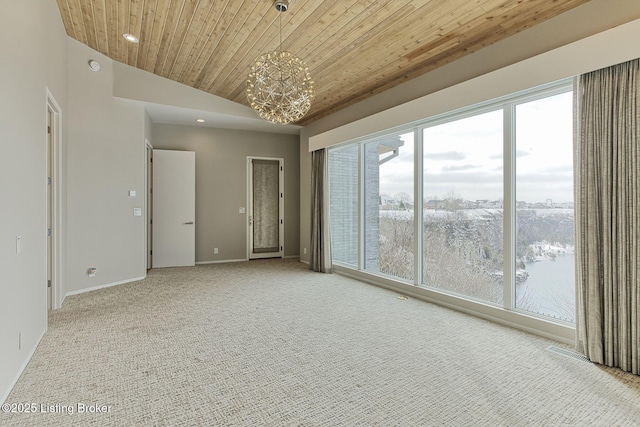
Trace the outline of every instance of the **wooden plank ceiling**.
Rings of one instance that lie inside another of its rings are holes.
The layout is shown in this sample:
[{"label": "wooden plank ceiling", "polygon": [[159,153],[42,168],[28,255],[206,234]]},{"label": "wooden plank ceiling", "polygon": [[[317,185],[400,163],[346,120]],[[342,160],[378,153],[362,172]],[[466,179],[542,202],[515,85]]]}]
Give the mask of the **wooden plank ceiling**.
[{"label": "wooden plank ceiling", "polygon": [[[310,111],[299,123],[304,125],[480,49],[584,3],[590,0],[291,0],[289,11],[282,15],[282,49],[295,54],[308,64],[314,82],[316,95]],[[68,35],[113,59],[248,106],[245,91],[245,82],[250,67],[259,56],[278,47],[280,14],[273,6],[273,0],[57,0]],[[130,33],[140,38],[140,44],[132,44],[124,40],[122,33]]]}]

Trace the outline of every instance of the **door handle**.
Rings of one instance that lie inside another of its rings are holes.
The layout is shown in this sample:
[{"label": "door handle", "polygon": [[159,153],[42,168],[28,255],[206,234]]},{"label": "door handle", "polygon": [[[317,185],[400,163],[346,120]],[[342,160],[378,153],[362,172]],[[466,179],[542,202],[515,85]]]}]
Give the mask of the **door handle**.
[{"label": "door handle", "polygon": [[194,223],[192,220],[191,222],[186,222],[182,224],[186,225],[193,225]]}]

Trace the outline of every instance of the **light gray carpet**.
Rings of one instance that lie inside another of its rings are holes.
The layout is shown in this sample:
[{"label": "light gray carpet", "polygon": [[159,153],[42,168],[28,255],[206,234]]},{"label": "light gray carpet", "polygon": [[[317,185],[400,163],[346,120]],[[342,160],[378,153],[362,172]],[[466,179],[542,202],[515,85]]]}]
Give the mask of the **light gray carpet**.
[{"label": "light gray carpet", "polygon": [[309,426],[640,426],[640,377],[577,360],[546,350],[549,345],[562,345],[414,299],[399,299],[398,294],[337,275],[315,274],[294,260],[264,260],[241,263],[212,265],[151,271],[146,280],[67,298],[62,309],[51,314],[49,331],[7,401],[54,405],[100,404],[112,406],[107,414],[56,413],[0,415],[0,425],[46,426],[50,425]]}]

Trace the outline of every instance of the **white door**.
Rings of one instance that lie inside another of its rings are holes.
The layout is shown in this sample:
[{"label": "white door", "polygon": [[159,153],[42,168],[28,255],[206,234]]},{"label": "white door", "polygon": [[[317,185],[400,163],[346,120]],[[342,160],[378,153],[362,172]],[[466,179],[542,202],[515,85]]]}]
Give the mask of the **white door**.
[{"label": "white door", "polygon": [[46,209],[47,235],[47,255],[46,259],[47,267],[47,304],[48,310],[52,310],[52,296],[53,264],[53,248],[52,235],[53,223],[52,219],[53,213],[53,198],[52,189],[53,169],[52,165],[53,151],[53,136],[52,132],[53,122],[53,112],[48,108],[47,115],[47,130],[46,165],[47,184],[46,195],[47,205]]},{"label": "white door", "polygon": [[146,201],[145,205],[146,209],[146,234],[147,244],[146,248],[147,270],[152,269],[152,233],[153,227],[152,220],[153,204],[152,191],[151,191],[153,183],[153,148],[146,140],[146,181],[145,179],[146,186],[145,193]]},{"label": "white door", "polygon": [[163,150],[153,149],[153,211],[152,268],[183,266],[195,266],[195,152]]},{"label": "white door", "polygon": [[248,182],[249,186],[248,197],[249,212],[248,237],[249,259],[284,257],[284,159],[249,157],[248,162]]}]

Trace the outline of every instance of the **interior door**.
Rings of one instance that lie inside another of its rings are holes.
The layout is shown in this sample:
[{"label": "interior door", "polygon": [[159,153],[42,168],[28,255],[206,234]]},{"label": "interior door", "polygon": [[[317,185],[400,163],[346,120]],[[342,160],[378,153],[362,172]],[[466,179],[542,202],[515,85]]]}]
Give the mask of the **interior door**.
[{"label": "interior door", "polygon": [[153,205],[152,268],[164,267],[191,266],[195,265],[195,152],[164,150],[153,149]]},{"label": "interior door", "polygon": [[146,186],[145,190],[146,204],[146,230],[147,248],[146,252],[147,270],[152,269],[152,247],[153,241],[152,237],[153,223],[152,219],[153,217],[153,196],[152,192],[153,178],[153,147],[146,141]]},{"label": "interior door", "polygon": [[283,184],[284,168],[284,160],[280,159],[251,157],[248,163],[249,197],[249,259],[284,257],[284,188]]},{"label": "interior door", "polygon": [[53,135],[52,131],[53,125],[53,112],[48,108],[47,115],[47,134],[46,157],[46,171],[47,179],[46,200],[47,244],[46,258],[47,268],[47,306],[48,310],[52,310],[52,298],[53,262],[53,244],[52,240],[53,224],[53,196],[52,189],[53,169],[52,165],[53,151]]}]

